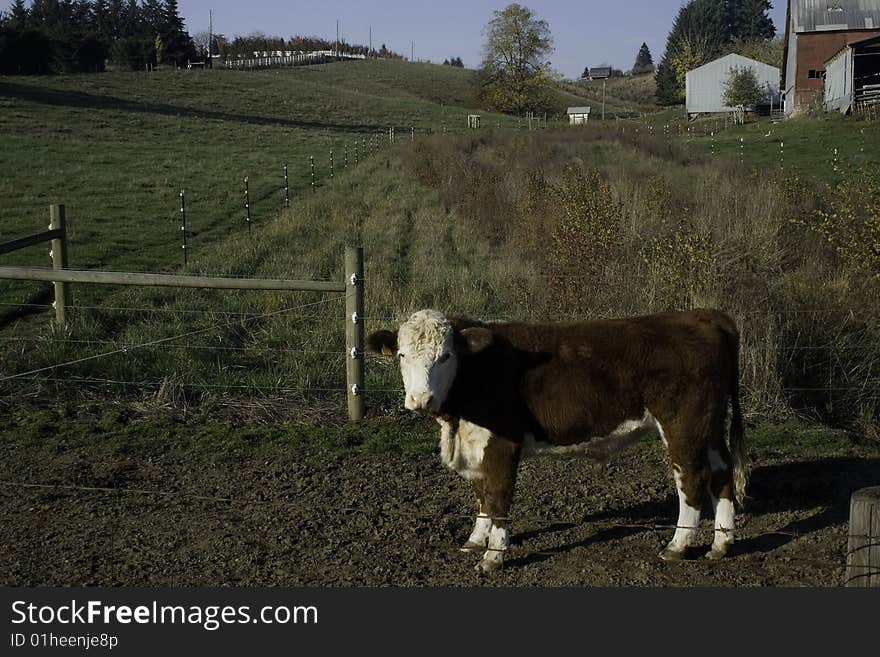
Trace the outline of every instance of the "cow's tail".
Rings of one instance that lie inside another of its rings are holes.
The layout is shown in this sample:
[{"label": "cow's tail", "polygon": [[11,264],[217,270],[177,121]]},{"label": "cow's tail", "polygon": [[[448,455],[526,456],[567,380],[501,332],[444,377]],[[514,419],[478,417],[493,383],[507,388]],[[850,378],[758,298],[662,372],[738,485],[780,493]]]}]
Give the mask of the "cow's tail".
[{"label": "cow's tail", "polygon": [[735,330],[727,334],[731,358],[731,374],[730,391],[732,411],[729,439],[729,445],[732,461],[735,497],[738,504],[742,506],[746,497],[746,489],[748,478],[748,469],[744,430],[739,393],[739,333]]}]

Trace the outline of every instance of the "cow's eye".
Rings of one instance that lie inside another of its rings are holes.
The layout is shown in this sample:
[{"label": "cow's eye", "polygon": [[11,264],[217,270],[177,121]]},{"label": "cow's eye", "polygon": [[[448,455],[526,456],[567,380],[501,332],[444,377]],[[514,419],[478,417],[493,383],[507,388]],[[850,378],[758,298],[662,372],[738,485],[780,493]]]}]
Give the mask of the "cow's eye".
[{"label": "cow's eye", "polygon": [[448,352],[440,356],[439,360],[438,358],[438,363],[441,364],[445,362],[449,359],[450,355]]},{"label": "cow's eye", "polygon": [[402,353],[399,353],[400,360],[401,359],[402,359],[406,356]]}]

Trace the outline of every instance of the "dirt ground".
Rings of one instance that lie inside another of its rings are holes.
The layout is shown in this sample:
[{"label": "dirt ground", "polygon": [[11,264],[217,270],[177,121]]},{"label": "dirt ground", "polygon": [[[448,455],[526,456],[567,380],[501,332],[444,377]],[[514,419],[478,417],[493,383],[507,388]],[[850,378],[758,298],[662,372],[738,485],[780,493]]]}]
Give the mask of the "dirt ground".
[{"label": "dirt ground", "polygon": [[[513,514],[513,542],[503,571],[487,577],[473,570],[480,556],[457,551],[469,533],[474,505],[469,486],[431,455],[370,454],[330,455],[316,462],[278,454],[239,459],[186,459],[175,453],[102,457],[75,449],[37,460],[0,445],[0,545],[0,585],[184,586],[213,585],[346,586],[357,585],[432,586],[839,586],[844,572],[849,497],[854,490],[880,482],[880,459],[858,454],[796,461],[771,451],[753,463],[749,504],[736,518],[742,529],[729,559],[714,563],[701,557],[711,541],[711,521],[704,518],[700,547],[687,562],[664,563],[656,556],[673,531],[656,525],[670,525],[676,520],[677,502],[661,444],[641,445],[605,468],[576,459],[533,459],[522,465]],[[122,489],[118,491],[20,487],[20,482]]]}]

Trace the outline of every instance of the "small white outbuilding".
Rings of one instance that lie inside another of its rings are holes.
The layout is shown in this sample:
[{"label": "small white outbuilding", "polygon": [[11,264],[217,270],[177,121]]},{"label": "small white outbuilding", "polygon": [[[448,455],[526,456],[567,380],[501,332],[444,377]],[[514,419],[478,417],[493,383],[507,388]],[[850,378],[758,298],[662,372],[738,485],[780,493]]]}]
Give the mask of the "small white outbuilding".
[{"label": "small white outbuilding", "polygon": [[591,107],[569,107],[567,110],[567,114],[569,118],[570,125],[580,125],[585,124],[588,122],[591,110]]},{"label": "small white outbuilding", "polygon": [[778,109],[780,102],[780,69],[737,54],[729,54],[690,71],[686,75],[686,110],[688,115],[704,113],[727,113],[734,112],[736,108],[725,105],[723,98],[731,71],[735,69],[752,68],[761,86],[767,90],[766,104]]}]

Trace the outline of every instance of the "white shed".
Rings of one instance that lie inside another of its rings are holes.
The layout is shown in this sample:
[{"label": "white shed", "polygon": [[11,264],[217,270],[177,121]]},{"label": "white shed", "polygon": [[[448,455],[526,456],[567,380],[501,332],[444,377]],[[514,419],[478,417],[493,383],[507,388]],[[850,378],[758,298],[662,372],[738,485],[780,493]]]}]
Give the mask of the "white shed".
[{"label": "white shed", "polygon": [[569,118],[570,125],[581,125],[588,122],[591,110],[591,107],[569,107],[567,110],[567,114]]},{"label": "white shed", "polygon": [[723,97],[726,89],[725,85],[733,68],[749,68],[753,69],[761,86],[767,89],[766,103],[778,108],[780,101],[780,69],[737,54],[729,54],[690,71],[686,75],[686,110],[688,114],[709,113],[724,113],[733,112],[735,108],[724,105]]}]

